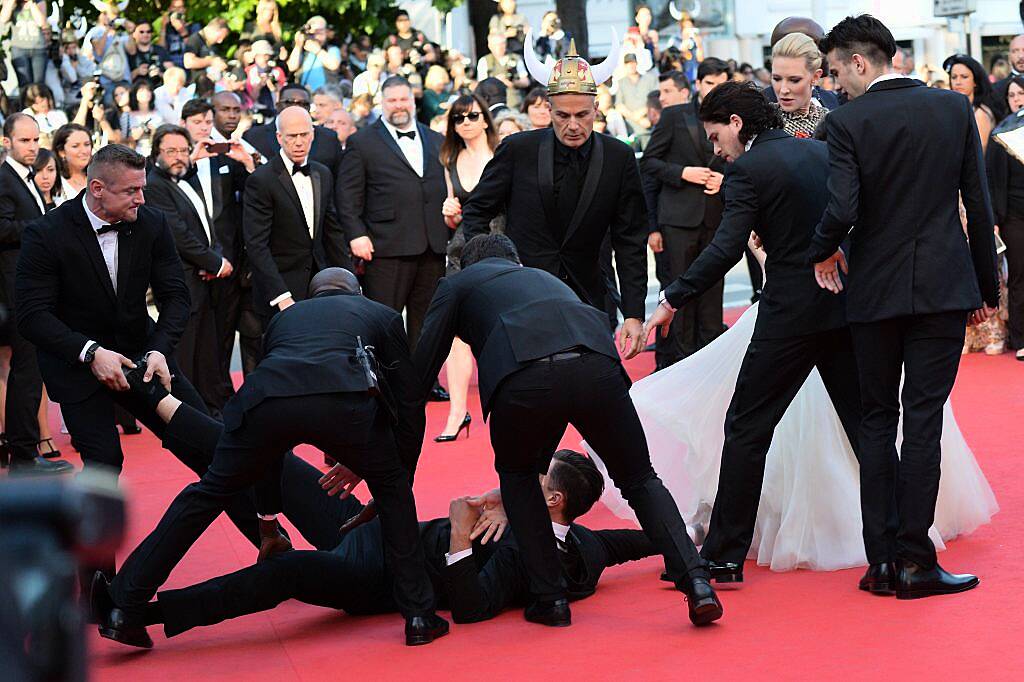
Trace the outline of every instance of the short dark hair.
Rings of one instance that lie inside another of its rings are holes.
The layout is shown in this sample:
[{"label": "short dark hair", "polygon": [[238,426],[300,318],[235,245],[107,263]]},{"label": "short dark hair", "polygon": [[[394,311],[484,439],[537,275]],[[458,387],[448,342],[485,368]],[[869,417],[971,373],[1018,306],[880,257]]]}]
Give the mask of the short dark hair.
[{"label": "short dark hair", "polygon": [[489,107],[501,103],[506,103],[507,99],[507,86],[497,78],[489,77],[480,81],[473,92],[486,101]]},{"label": "short dark hair", "polygon": [[733,68],[725,61],[715,57],[708,57],[699,63],[696,77],[698,81],[702,80],[708,76],[715,76],[724,73],[730,78],[733,76]]},{"label": "short dark hair", "polygon": [[100,176],[103,169],[109,166],[118,166],[125,167],[135,170],[145,170],[147,161],[145,157],[126,146],[121,144],[109,144],[97,150],[94,154],[88,168],[88,181]]},{"label": "short dark hair", "polygon": [[184,103],[181,113],[181,120],[185,120],[193,116],[207,114],[205,113],[214,111],[212,106],[206,99],[191,99]]},{"label": "short dark hair", "polygon": [[660,74],[658,79],[659,83],[671,80],[677,89],[682,90],[690,90],[692,86],[689,80],[684,73],[678,70],[673,70]]},{"label": "short dark hair", "polygon": [[660,92],[657,90],[653,90],[648,93],[646,100],[646,107],[649,109],[653,109],[660,112],[663,109],[660,98]]},{"label": "short dark hair", "polygon": [[3,126],[3,133],[4,137],[11,138],[13,134],[14,128],[18,121],[23,120],[30,120],[38,126],[38,124],[32,116],[22,112],[16,112],[9,115],[5,120]]},{"label": "short dark hair", "polygon": [[37,153],[36,161],[32,165],[32,167],[37,173],[43,170],[48,164],[53,159],[56,168],[56,156],[52,151],[41,146]]},{"label": "short dark hair", "polygon": [[739,135],[740,142],[746,143],[756,135],[768,129],[784,128],[784,123],[778,105],[768,101],[761,89],[751,82],[729,81],[714,88],[702,102],[699,113],[700,121],[724,124],[729,123],[731,116],[735,114],[744,122]]},{"label": "short dark hair", "polygon": [[387,78],[383,83],[381,87],[381,92],[382,94],[389,89],[397,87],[407,87],[412,89],[410,82],[403,76],[394,75]]},{"label": "short dark hair", "polygon": [[468,241],[462,251],[461,262],[462,268],[467,268],[486,258],[502,258],[518,264],[520,263],[519,254],[512,240],[503,234],[487,234],[474,237]]},{"label": "short dark hair", "polygon": [[592,459],[578,452],[566,448],[555,452],[552,457],[557,464],[550,470],[549,482],[551,486],[563,493],[566,499],[565,514],[573,520],[589,511],[600,498],[604,488],[604,478]]},{"label": "short dark hair", "polygon": [[992,86],[987,73],[981,63],[966,54],[954,54],[946,59],[943,63],[943,70],[950,75],[953,67],[958,64],[964,66],[971,72],[974,82],[973,105],[976,109],[984,105],[992,109]]},{"label": "short dark hair", "polygon": [[149,103],[150,111],[155,111],[155,100],[152,94],[154,90],[153,86],[149,80],[145,78],[139,78],[131,86],[129,94],[129,106],[132,111],[138,111],[139,107],[138,92],[143,89],[148,89],[152,95]]},{"label": "short dark hair", "polygon": [[848,16],[833,27],[819,42],[819,49],[824,56],[835,50],[843,61],[849,61],[853,54],[860,54],[871,63],[877,66],[889,64],[896,53],[897,44],[890,30],[880,21],[868,13],[857,16]]},{"label": "short dark hair", "polygon": [[549,102],[549,98],[545,87],[535,87],[528,92],[521,105],[520,108],[521,113],[528,113],[529,107],[539,102]]},{"label": "short dark hair", "polygon": [[175,135],[184,136],[191,150],[193,142],[187,129],[182,126],[174,124],[163,124],[157,128],[153,135],[151,146],[151,160],[155,161],[159,155],[162,142],[164,138],[170,135]]}]

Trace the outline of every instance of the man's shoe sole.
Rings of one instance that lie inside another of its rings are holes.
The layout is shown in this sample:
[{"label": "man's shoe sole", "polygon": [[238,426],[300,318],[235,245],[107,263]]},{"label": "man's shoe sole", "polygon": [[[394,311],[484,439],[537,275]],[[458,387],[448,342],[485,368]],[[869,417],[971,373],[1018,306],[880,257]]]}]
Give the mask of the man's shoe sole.
[{"label": "man's shoe sole", "polygon": [[439,638],[449,634],[450,630],[446,628],[443,632],[435,633],[425,633],[413,635],[406,635],[406,646],[419,646],[428,644]]},{"label": "man's shoe sole", "polygon": [[912,590],[908,591],[902,590],[896,590],[896,596],[898,600],[909,600],[937,596],[956,594],[968,591],[977,587],[980,583],[980,578],[956,589],[946,589]]},{"label": "man's shoe sole", "polygon": [[690,619],[693,624],[697,626],[707,625],[723,617],[724,611],[720,603],[714,600],[706,600],[705,602],[698,605],[690,612]]},{"label": "man's shoe sole", "polygon": [[571,626],[571,617],[570,618],[548,621],[548,620],[525,618],[529,622],[539,624],[551,627],[567,627]]},{"label": "man's shoe sole", "polygon": [[897,590],[892,583],[880,583],[876,584],[861,584],[857,587],[862,591],[885,596],[895,594]]},{"label": "man's shoe sole", "polygon": [[136,640],[135,638],[125,637],[120,630],[99,626],[99,634],[103,637],[125,645],[145,649],[153,649],[153,642],[147,635],[146,639],[142,639]]}]

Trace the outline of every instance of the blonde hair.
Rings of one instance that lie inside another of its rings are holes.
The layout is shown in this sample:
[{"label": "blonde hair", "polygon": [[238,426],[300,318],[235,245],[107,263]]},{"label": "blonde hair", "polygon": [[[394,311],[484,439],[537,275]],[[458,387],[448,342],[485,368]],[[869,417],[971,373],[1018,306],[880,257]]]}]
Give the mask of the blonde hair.
[{"label": "blonde hair", "polygon": [[424,87],[431,90],[438,86],[442,87],[448,84],[450,81],[447,71],[444,67],[434,64],[428,70],[424,82]]},{"label": "blonde hair", "polygon": [[784,37],[775,44],[772,50],[772,58],[784,57],[804,59],[808,70],[812,73],[821,68],[823,57],[814,39],[804,33],[791,33]]}]

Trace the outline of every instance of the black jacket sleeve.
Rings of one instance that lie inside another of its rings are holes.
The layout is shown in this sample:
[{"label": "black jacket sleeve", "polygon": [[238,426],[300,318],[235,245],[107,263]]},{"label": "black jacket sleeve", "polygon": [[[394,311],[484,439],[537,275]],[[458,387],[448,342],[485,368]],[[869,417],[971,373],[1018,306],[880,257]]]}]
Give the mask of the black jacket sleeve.
[{"label": "black jacket sleeve", "polygon": [[209,246],[203,243],[188,226],[177,205],[170,194],[175,189],[166,182],[158,181],[148,183],[145,189],[145,197],[148,204],[163,214],[170,227],[180,259],[198,269],[202,269],[214,275],[219,272],[222,265],[222,256]]},{"label": "black jacket sleeve", "polygon": [[471,623],[490,619],[497,615],[505,608],[516,602],[518,596],[523,593],[527,585],[527,577],[519,559],[519,550],[511,543],[502,543],[479,571],[472,555],[444,568],[442,576],[448,593],[452,617],[456,623]]},{"label": "black jacket sleeve", "polygon": [[672,162],[668,159],[674,139],[674,134],[676,130],[675,119],[677,112],[666,110],[667,115],[663,113],[663,117],[654,128],[640,163],[642,172],[647,175],[666,185],[677,187],[683,187],[689,184],[682,179],[683,164]]},{"label": "black jacket sleeve", "polygon": [[998,143],[993,136],[985,152],[986,170],[992,202],[993,216],[996,225],[1001,225],[1005,223],[1008,213],[1008,199],[1009,165],[1013,163],[1021,163],[1015,159],[1012,159],[1002,144]]},{"label": "black jacket sleeve", "polygon": [[394,430],[400,458],[412,481],[414,475],[421,449],[425,428],[424,400],[419,399],[416,392],[417,374],[410,356],[409,343],[401,316],[395,312],[386,330],[386,343],[381,361],[389,388],[395,401],[398,420]]},{"label": "black jacket sleeve", "polygon": [[158,234],[154,241],[151,254],[150,283],[154,298],[157,302],[160,310],[157,322],[147,342],[148,350],[157,350],[168,358],[173,353],[191,315],[191,303],[190,294],[185,281],[181,262],[177,253],[170,229],[165,221],[161,221]]},{"label": "black jacket sleeve", "polygon": [[645,315],[645,302],[647,291],[647,237],[649,233],[647,211],[638,167],[634,158],[628,158],[624,164],[617,206],[617,214],[611,226],[611,242],[614,251],[622,301],[622,312],[625,318],[643,319]]},{"label": "black jacket sleeve", "polygon": [[340,226],[348,242],[364,236],[370,236],[368,227],[363,218],[365,203],[366,177],[363,154],[357,144],[350,144],[341,160],[336,187],[336,193],[339,203],[337,210]]},{"label": "black jacket sleeve", "polygon": [[439,282],[425,317],[420,336],[417,343],[413,358],[418,380],[416,387],[416,397],[424,400],[433,385],[435,379],[449,353],[452,341],[455,337],[456,307],[456,298],[452,287],[447,279],[443,278]]},{"label": "black jacket sleeve", "polygon": [[825,118],[829,156],[829,175],[827,185],[829,193],[829,200],[824,214],[812,239],[807,258],[810,264],[822,262],[832,256],[857,222],[859,213],[860,178],[852,137],[839,120],[839,115],[830,115]]},{"label": "black jacket sleeve", "polygon": [[336,184],[332,176],[330,182],[322,185],[321,196],[325,204],[323,223],[321,227],[321,236],[329,266],[340,267],[353,270],[348,243],[339,221],[335,200],[336,195],[335,190]]},{"label": "black jacket sleeve", "polygon": [[[257,305],[268,305],[271,301],[289,290],[276,265],[269,245],[274,216],[273,202],[263,174],[256,171],[249,179],[244,197],[243,210],[243,230],[245,245],[253,278],[258,282],[263,293],[270,298],[265,301],[257,302]],[[294,295],[298,295],[302,292],[290,292]]]},{"label": "black jacket sleeve", "polygon": [[666,299],[671,306],[678,309],[724,278],[727,273],[743,256],[750,234],[757,226],[758,209],[756,189],[749,175],[742,169],[733,164],[729,169],[723,184],[724,208],[722,220],[712,241],[685,273],[665,289]]},{"label": "black jacket sleeve", "polygon": [[980,137],[972,108],[969,102],[965,101],[969,123],[966,135],[960,181],[960,192],[967,216],[967,234],[974,267],[983,300],[989,307],[996,308],[999,303],[999,291],[995,249],[993,216]]},{"label": "black jacket sleeve", "polygon": [[505,210],[508,202],[514,170],[514,153],[509,142],[504,142],[498,146],[494,156],[485,167],[480,179],[463,208],[463,216],[461,225],[466,242],[476,236],[489,234],[491,220]]}]

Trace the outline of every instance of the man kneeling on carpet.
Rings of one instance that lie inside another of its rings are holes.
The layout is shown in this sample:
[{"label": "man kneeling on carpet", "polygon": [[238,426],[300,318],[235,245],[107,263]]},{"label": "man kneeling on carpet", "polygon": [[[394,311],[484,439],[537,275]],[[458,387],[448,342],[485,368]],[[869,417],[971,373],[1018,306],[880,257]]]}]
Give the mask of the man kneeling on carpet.
[{"label": "man kneeling on carpet", "polygon": [[[200,626],[271,609],[292,598],[314,605],[338,609],[357,616],[397,611],[392,588],[393,578],[384,560],[382,528],[376,518],[345,533],[341,527],[366,509],[350,492],[360,480],[339,464],[326,475],[291,453],[284,456],[281,480],[283,512],[316,550],[283,552],[238,571],[182,589],[159,592],[158,599],[145,606],[145,624],[162,624],[168,638]],[[506,521],[498,490],[477,497],[452,499],[449,516],[420,523],[419,529],[427,559],[427,568],[441,607],[451,609],[454,621],[464,623],[490,619],[506,608],[528,604],[529,587],[524,564],[511,533],[505,533]],[[599,499],[603,489],[603,477],[590,459],[572,450],[555,451],[547,473],[540,478],[570,597],[577,600],[593,594],[604,568],[657,553],[641,530],[591,530],[573,522]],[[168,422],[168,434],[202,448],[214,449],[221,432],[220,424],[168,395],[159,402],[157,413]]]},{"label": "man kneeling on carpet", "polygon": [[[316,446],[366,480],[379,512],[383,551],[392,572],[395,604],[406,620],[405,635],[407,645],[426,644],[448,632],[448,622],[434,614],[434,595],[420,537],[411,485],[422,442],[425,418],[422,401],[413,400],[415,377],[401,315],[363,297],[353,274],[338,267],[319,272],[310,283],[310,297],[275,316],[264,336],[264,358],[225,407],[223,432],[208,445],[215,450],[211,465],[198,483],[187,487],[173,501],[154,531],[132,552],[108,587],[102,577],[93,583],[97,602],[108,596],[107,604],[96,604],[102,636],[130,645],[148,648],[153,644],[145,630],[147,605],[178,562],[236,493],[265,479],[274,483],[259,487],[257,505],[262,518],[273,519],[272,547],[285,550],[288,542],[277,533],[275,514],[283,507],[278,479],[284,453],[303,442]],[[155,411],[167,396],[159,382],[144,382],[139,369],[125,371],[131,389],[146,393],[146,400]],[[345,587],[364,590],[360,581]],[[331,589],[342,589],[341,585],[325,583]]]}]

